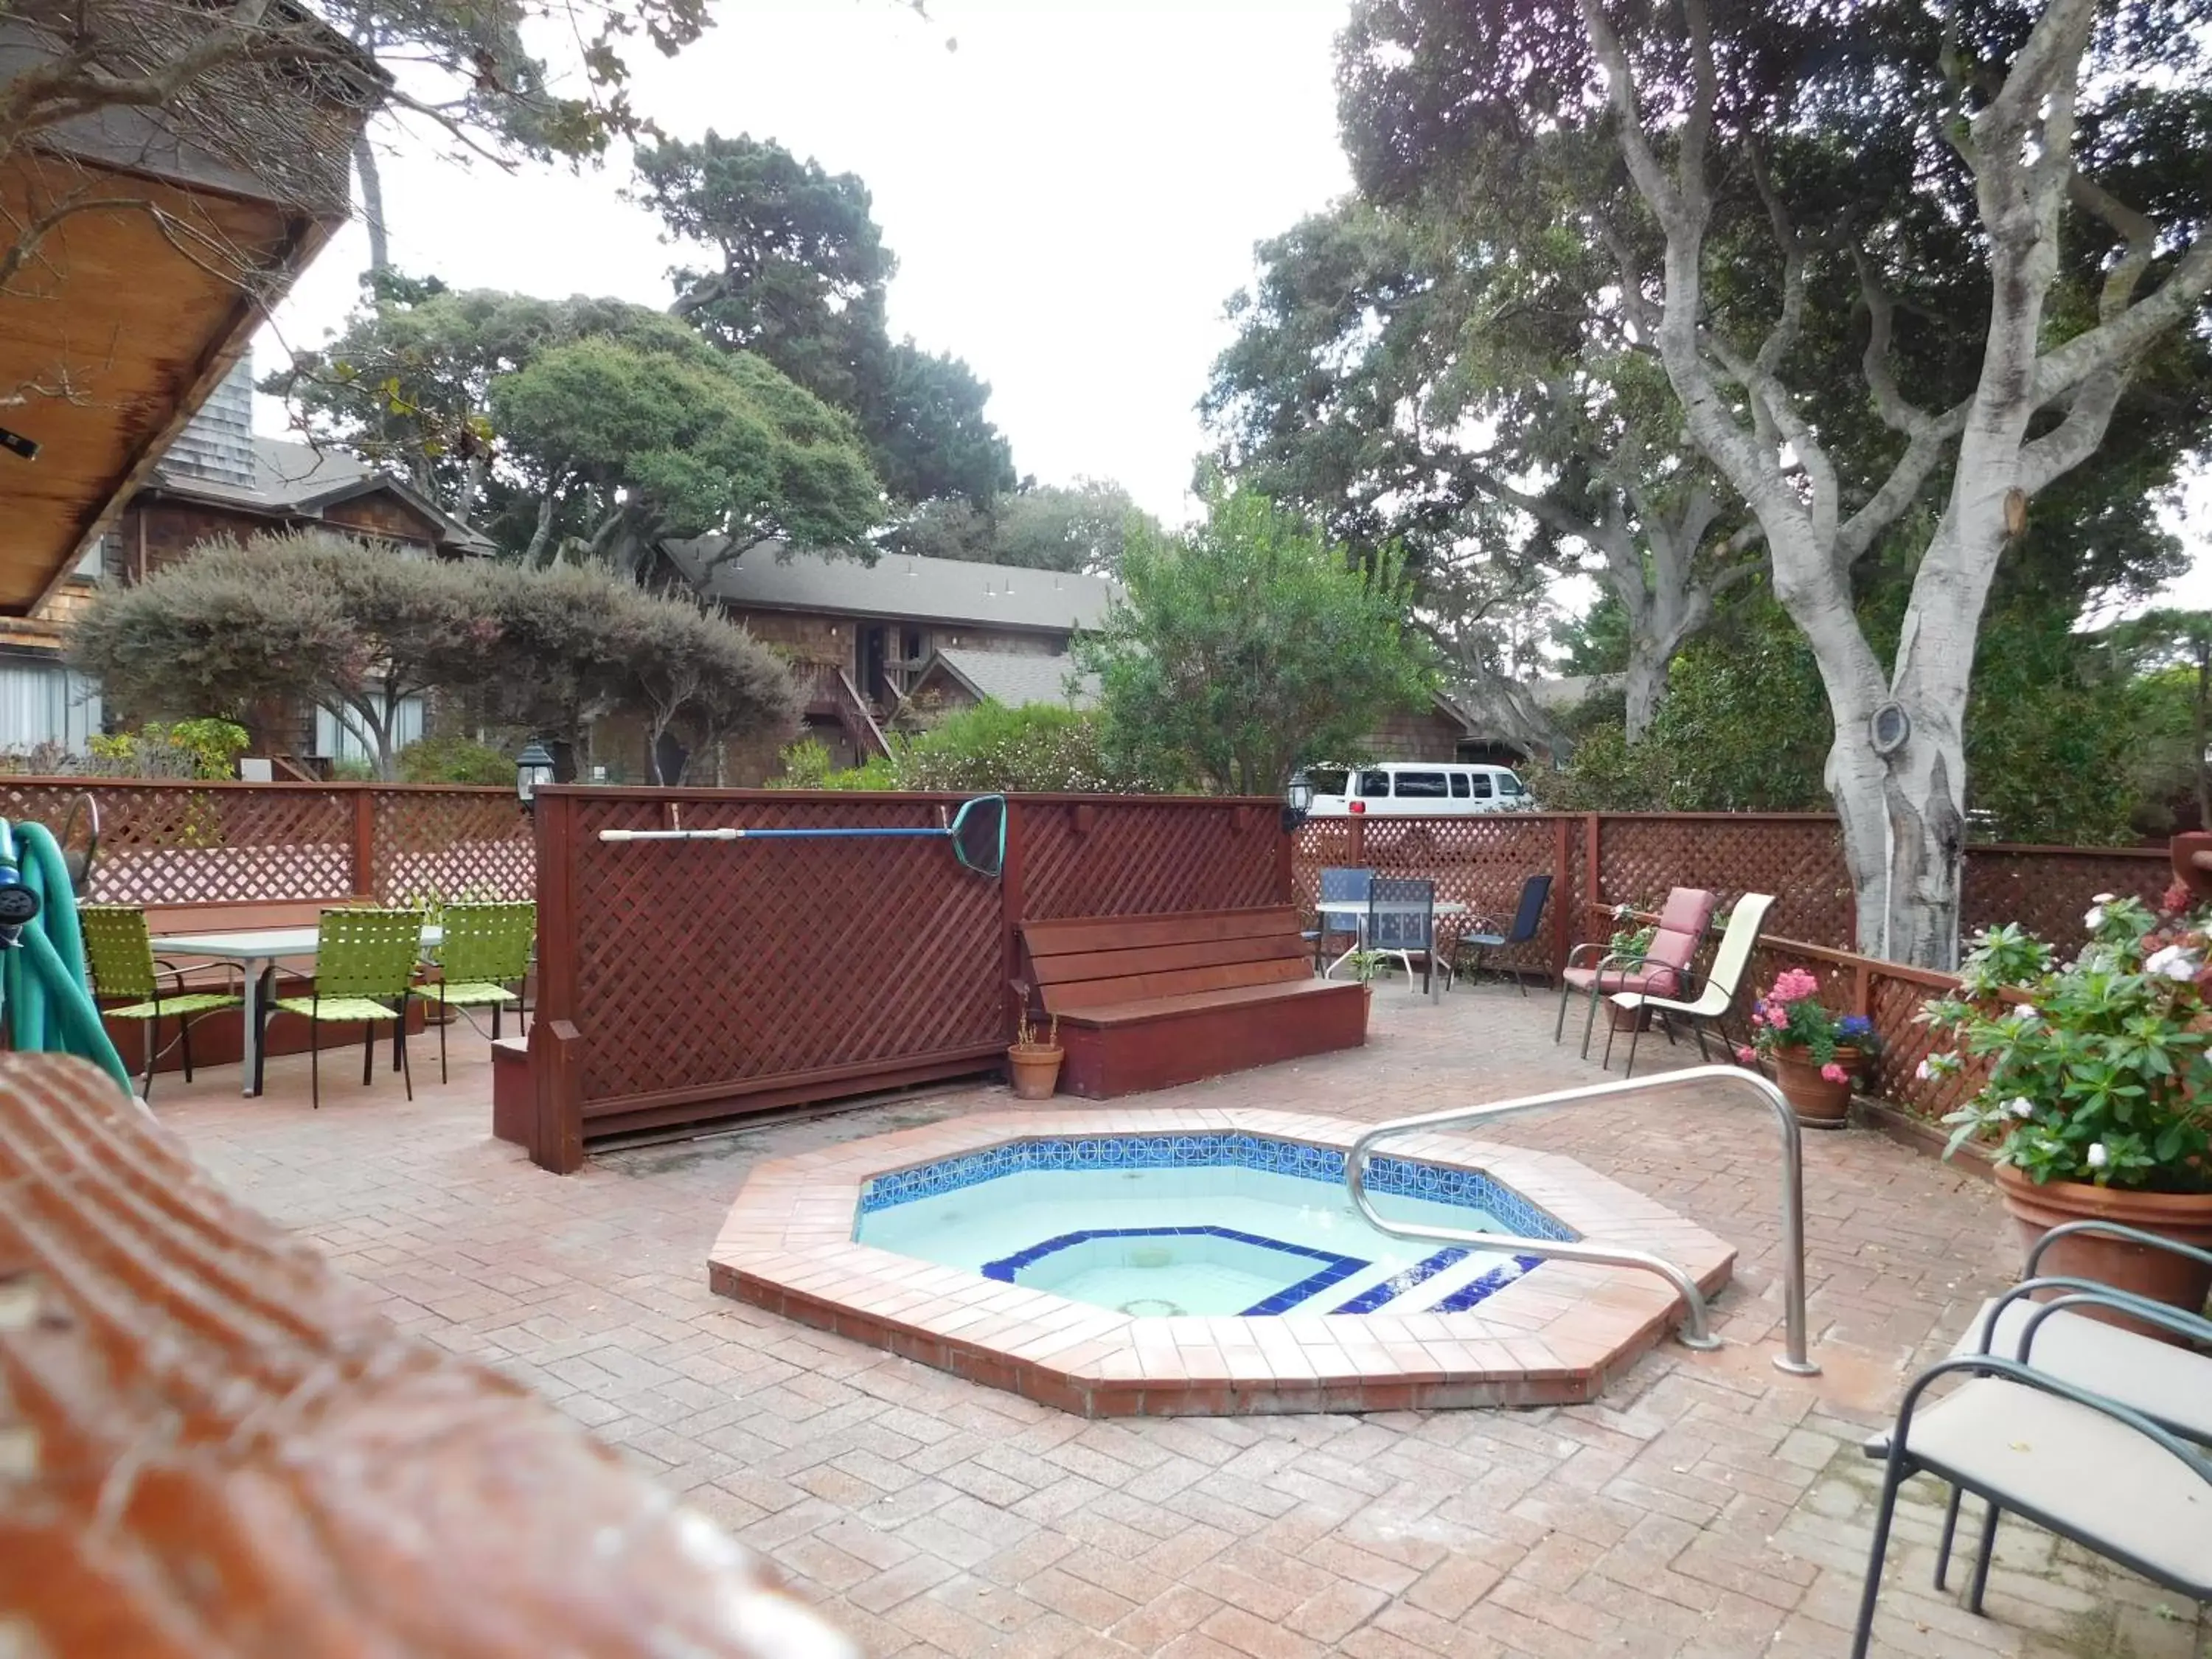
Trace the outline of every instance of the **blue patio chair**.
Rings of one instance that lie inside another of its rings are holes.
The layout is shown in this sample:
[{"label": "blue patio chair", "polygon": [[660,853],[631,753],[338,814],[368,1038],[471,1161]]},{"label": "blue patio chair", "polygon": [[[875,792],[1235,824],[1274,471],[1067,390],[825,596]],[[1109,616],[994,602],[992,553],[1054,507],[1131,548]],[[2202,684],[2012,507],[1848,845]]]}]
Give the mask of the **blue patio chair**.
[{"label": "blue patio chair", "polygon": [[[1538,874],[1525,878],[1510,928],[1504,933],[1480,931],[1461,933],[1456,945],[1474,947],[1474,961],[1467,971],[1471,978],[1483,971],[1487,953],[1492,949],[1509,947],[1527,942],[1536,936],[1553,878],[1550,874]],[[1525,979],[1516,970],[1513,976],[1524,998],[1528,994]],[[1474,917],[1471,924],[1479,928],[1487,925],[1487,918]]]},{"label": "blue patio chair", "polygon": [[[1324,867],[1319,873],[1318,899],[1322,902],[1366,903],[1374,872],[1370,869],[1350,867]],[[1349,932],[1356,938],[1358,931],[1357,922],[1349,929],[1333,928],[1327,913],[1316,912],[1316,927],[1310,935],[1315,943],[1315,965],[1317,971],[1322,969],[1325,942],[1331,932]]]},{"label": "blue patio chair", "polygon": [[1366,949],[1398,957],[1405,966],[1410,986],[1413,972],[1412,956],[1419,953],[1423,958],[1422,989],[1426,994],[1433,989],[1436,966],[1435,883],[1425,879],[1376,876],[1370,884]]}]

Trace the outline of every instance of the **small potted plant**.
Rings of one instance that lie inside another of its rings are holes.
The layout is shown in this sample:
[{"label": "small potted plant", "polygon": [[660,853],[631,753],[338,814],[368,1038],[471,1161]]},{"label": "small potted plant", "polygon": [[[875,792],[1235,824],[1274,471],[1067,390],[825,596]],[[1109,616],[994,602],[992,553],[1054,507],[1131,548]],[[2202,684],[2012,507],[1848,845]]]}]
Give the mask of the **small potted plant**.
[{"label": "small potted plant", "polygon": [[1373,981],[1387,959],[1385,953],[1376,950],[1356,949],[1347,954],[1344,963],[1353,980],[1363,987],[1371,1005],[1373,993]]},{"label": "small potted plant", "polygon": [[1752,1043],[1738,1050],[1738,1058],[1747,1065],[1765,1060],[1802,1124],[1838,1129],[1846,1124],[1853,1081],[1875,1043],[1871,1023],[1860,1015],[1839,1016],[1818,1000],[1819,980],[1807,969],[1794,968],[1783,971],[1752,1012]]},{"label": "small potted plant", "polygon": [[[2212,911],[2189,912],[2190,895],[2177,885],[2156,911],[2136,898],[2100,895],[2084,918],[2090,941],[2069,961],[2060,962],[2050,945],[2010,924],[1978,934],[1962,966],[1958,994],[1928,1003],[1921,1018],[1955,1046],[1930,1054],[1920,1068],[1923,1079],[1956,1076],[1972,1065],[1983,1067],[1980,1090],[1944,1121],[1954,1126],[1949,1153],[1976,1139],[1991,1143],[1997,1186],[2026,1249],[2051,1227],[2075,1219],[2106,1219],[2212,1249]],[[2040,1260],[2043,1274],[2078,1274],[2192,1310],[2203,1306],[2212,1273],[2180,1256],[2089,1234],[2063,1239]]]},{"label": "small potted plant", "polygon": [[[1658,932],[1656,922],[1638,923],[1636,907],[1624,902],[1613,908],[1613,915],[1615,929],[1608,940],[1607,957],[1617,959],[1605,971],[1606,976],[1633,971],[1647,957]],[[1607,1000],[1607,1017],[1614,1031],[1626,1033],[1648,1022],[1648,1011],[1642,1008],[1625,1009]]]},{"label": "small potted plant", "polygon": [[1057,1015],[1050,1018],[1043,1039],[1040,1041],[1030,1014],[1030,986],[1018,980],[1012,985],[1018,1001],[1018,1017],[1015,1040],[1007,1052],[1014,1095],[1018,1099],[1033,1101],[1048,1099],[1054,1094],[1064,1052],[1057,1040]]}]

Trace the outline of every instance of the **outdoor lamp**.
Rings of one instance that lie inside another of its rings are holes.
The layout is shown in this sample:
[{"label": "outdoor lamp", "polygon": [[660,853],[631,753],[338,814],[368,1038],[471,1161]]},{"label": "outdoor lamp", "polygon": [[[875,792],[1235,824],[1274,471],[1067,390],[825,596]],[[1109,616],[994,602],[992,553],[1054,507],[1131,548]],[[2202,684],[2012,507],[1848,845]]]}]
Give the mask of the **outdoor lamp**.
[{"label": "outdoor lamp", "polygon": [[1286,833],[1293,832],[1307,820],[1316,792],[1310,780],[1302,773],[1293,776],[1287,785],[1281,817],[1282,830]]},{"label": "outdoor lamp", "polygon": [[516,758],[516,792],[519,802],[526,809],[532,806],[537,788],[541,785],[553,782],[555,776],[555,759],[538,740],[532,739]]}]

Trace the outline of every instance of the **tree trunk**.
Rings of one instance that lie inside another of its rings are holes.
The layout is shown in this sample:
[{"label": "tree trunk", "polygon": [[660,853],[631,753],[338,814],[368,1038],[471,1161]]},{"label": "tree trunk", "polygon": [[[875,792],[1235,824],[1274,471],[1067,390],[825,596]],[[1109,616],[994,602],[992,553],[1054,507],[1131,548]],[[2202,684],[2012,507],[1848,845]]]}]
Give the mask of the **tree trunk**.
[{"label": "tree trunk", "polygon": [[1639,631],[1632,635],[1625,678],[1626,740],[1632,744],[1641,741],[1651,725],[1665,693],[1670,655],[1665,643]]},{"label": "tree trunk", "polygon": [[354,140],[353,158],[362,198],[363,220],[368,234],[370,272],[378,274],[389,269],[390,264],[380,174],[368,129],[364,127]]}]

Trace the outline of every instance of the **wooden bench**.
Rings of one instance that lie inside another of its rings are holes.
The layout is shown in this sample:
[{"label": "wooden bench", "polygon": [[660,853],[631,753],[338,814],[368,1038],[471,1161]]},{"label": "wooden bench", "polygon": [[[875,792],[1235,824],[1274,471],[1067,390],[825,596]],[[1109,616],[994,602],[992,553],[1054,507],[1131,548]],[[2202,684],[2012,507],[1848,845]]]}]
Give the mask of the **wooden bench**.
[{"label": "wooden bench", "polygon": [[1056,1017],[1065,1055],[1060,1086],[1080,1097],[1103,1098],[1164,1087],[1279,1060],[1364,1044],[1368,1001],[1362,986],[1315,978],[1295,909],[1283,906],[1162,915],[1027,922],[1021,928],[1029,975],[1047,1017]]}]

